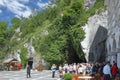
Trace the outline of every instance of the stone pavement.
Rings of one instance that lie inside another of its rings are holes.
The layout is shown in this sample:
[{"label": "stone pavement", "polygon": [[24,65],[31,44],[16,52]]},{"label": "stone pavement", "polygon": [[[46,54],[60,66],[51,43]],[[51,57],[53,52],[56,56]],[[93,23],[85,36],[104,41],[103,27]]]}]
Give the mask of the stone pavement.
[{"label": "stone pavement", "polygon": [[52,78],[51,76],[52,74],[50,70],[44,70],[41,72],[35,71],[31,71],[31,78],[26,78],[26,70],[22,70],[18,71],[0,71],[0,80],[59,80],[58,74],[56,74],[55,78]]}]

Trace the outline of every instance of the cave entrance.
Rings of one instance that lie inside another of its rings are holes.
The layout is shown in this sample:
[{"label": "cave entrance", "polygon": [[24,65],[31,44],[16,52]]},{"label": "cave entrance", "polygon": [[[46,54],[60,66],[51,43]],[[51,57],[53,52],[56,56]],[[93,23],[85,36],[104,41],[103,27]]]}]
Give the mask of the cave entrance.
[{"label": "cave entrance", "polygon": [[80,58],[76,53],[69,53],[68,56],[67,63],[70,64],[75,63],[79,63],[86,62],[85,57],[84,56]]},{"label": "cave entrance", "polygon": [[79,47],[80,51],[80,52],[81,53],[77,54],[74,48],[70,46],[70,49],[68,55],[67,62],[68,64],[75,63],[79,63],[86,62],[85,56],[81,48],[82,47]]},{"label": "cave entrance", "polygon": [[33,64],[33,58],[29,58],[28,60],[28,64],[32,70],[33,66],[32,68]]}]

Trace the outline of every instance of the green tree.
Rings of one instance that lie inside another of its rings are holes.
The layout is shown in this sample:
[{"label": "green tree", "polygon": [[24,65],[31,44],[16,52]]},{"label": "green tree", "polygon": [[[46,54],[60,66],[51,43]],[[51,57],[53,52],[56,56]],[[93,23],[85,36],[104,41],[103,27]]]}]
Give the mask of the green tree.
[{"label": "green tree", "polygon": [[0,46],[2,46],[6,43],[5,42],[7,36],[6,34],[7,32],[7,28],[8,24],[5,22],[0,22]]}]

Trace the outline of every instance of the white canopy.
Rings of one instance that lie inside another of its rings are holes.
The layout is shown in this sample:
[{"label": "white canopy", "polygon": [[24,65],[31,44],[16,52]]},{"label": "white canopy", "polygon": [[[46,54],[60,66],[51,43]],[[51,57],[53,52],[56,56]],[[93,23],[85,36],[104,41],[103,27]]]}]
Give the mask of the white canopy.
[{"label": "white canopy", "polygon": [[13,61],[19,61],[17,59],[13,58],[9,58],[3,61],[5,62],[2,63],[7,63]]}]

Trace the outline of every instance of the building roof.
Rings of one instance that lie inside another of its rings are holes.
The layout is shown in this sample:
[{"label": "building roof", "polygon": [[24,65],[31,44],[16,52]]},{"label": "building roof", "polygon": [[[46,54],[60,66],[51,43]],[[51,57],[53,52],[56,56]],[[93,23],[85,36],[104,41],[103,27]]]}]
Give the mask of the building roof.
[{"label": "building roof", "polygon": [[12,61],[19,61],[17,59],[13,58],[9,58],[3,61],[5,62],[2,63],[8,63]]}]

